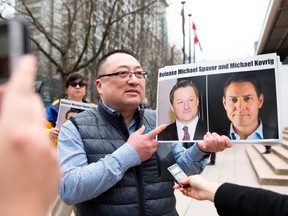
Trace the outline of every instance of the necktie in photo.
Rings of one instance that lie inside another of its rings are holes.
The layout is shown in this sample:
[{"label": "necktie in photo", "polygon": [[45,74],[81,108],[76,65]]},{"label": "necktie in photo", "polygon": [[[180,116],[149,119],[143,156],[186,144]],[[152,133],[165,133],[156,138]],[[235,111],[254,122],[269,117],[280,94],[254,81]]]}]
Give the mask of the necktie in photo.
[{"label": "necktie in photo", "polygon": [[190,140],[190,135],[188,131],[188,127],[186,126],[183,127],[184,133],[183,140]]}]

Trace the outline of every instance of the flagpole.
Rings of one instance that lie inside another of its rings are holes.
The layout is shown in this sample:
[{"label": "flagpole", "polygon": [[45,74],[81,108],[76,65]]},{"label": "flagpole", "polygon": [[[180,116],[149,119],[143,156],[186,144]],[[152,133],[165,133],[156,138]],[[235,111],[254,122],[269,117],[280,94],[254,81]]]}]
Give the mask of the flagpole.
[{"label": "flagpole", "polygon": [[192,24],[191,26],[192,22],[191,24],[191,18],[192,14],[188,14],[189,18],[189,62],[190,64],[192,59],[191,58],[191,34]]},{"label": "flagpole", "polygon": [[183,41],[183,64],[185,64],[186,55],[185,54],[185,18],[184,7],[185,1],[183,1],[181,2],[182,6],[182,12],[181,10],[182,19],[182,25]]},{"label": "flagpole", "polygon": [[193,33],[194,31],[193,42],[193,63],[195,63],[195,41],[196,31],[195,29],[194,29]]}]

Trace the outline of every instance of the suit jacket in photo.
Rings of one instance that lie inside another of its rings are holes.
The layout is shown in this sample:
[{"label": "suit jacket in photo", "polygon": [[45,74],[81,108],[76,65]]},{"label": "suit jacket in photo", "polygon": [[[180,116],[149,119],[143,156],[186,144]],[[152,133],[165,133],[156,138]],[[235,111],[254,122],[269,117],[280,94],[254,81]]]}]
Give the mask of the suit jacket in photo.
[{"label": "suit jacket in photo", "polygon": [[278,139],[279,137],[278,132],[278,128],[276,128],[263,124],[263,138],[266,139]]},{"label": "suit jacket in photo", "polygon": [[[179,140],[177,130],[176,122],[169,124],[164,131],[161,132],[158,136],[158,140],[164,140],[162,141],[173,140]],[[195,133],[193,139],[194,140],[203,140],[203,137],[204,135],[207,131],[207,126],[206,122],[199,120],[198,121],[196,126]]]}]

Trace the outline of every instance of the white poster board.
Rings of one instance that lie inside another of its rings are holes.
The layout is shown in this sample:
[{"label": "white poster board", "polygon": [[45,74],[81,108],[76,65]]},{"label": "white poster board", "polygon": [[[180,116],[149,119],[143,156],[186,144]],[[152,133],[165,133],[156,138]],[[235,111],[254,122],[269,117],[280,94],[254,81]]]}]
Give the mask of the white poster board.
[{"label": "white poster board", "polygon": [[[230,129],[232,125],[231,121],[228,117],[228,113],[225,109],[223,103],[224,87],[227,80],[239,75],[255,76],[261,84],[264,97],[263,107],[259,108],[258,118],[261,123],[260,129],[262,130],[262,138],[253,139],[231,140],[235,143],[246,143],[281,144],[280,128],[280,115],[278,103],[278,70],[282,65],[277,54],[272,54],[268,54],[236,59],[207,62],[199,62],[192,64],[186,64],[167,66],[159,69],[158,76],[157,105],[157,125],[163,124],[167,124],[170,128],[169,136],[160,135],[157,137],[158,141],[182,141],[182,138],[175,139],[175,136],[170,136],[173,133],[177,133],[175,111],[171,110],[170,96],[170,92],[177,83],[182,80],[188,80],[195,84],[199,92],[198,121],[197,126],[200,121],[205,130],[202,135],[207,131],[212,132],[217,132],[218,134],[230,136]],[[273,135],[269,134],[267,128],[274,130]],[[198,139],[191,138],[192,142],[202,139]],[[195,134],[200,134],[196,130]]]},{"label": "white poster board", "polygon": [[58,116],[56,123],[56,126],[60,128],[65,121],[67,120],[66,118],[66,114],[69,110],[73,109],[77,109],[78,110],[83,111],[88,109],[97,108],[97,105],[88,103],[72,101],[67,99],[61,99],[60,102]]}]

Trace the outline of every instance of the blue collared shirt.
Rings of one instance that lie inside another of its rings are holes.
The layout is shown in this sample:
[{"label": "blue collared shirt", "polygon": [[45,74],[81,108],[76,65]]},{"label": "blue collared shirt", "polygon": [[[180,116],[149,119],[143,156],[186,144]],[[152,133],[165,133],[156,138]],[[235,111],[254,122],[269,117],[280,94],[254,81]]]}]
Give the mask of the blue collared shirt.
[{"label": "blue collared shirt", "polygon": [[[246,140],[256,140],[263,139],[263,125],[261,120],[259,119],[260,124],[259,125],[257,129],[251,134],[248,136]],[[240,140],[240,136],[234,131],[232,124],[230,126],[230,136],[231,140]]]},{"label": "blue collared shirt", "polygon": [[[87,157],[82,140],[78,131],[72,122],[68,120],[62,125],[58,141],[58,154],[61,166],[62,174],[62,179],[59,191],[61,198],[68,204],[74,204],[95,198],[115,185],[120,180],[121,180],[125,172],[130,168],[141,164],[141,160],[134,148],[127,142],[125,143],[111,154],[106,155],[105,157],[96,162],[88,164]],[[202,172],[210,155],[209,153],[202,152],[198,147],[198,145],[194,145],[185,151],[185,149],[178,143],[172,143],[172,151],[177,162],[188,175],[194,174]],[[159,145],[167,145],[164,143],[159,143]]]},{"label": "blue collared shirt", "polygon": [[[136,122],[135,118],[133,118],[128,126],[127,124],[126,127],[128,131],[130,135],[132,133],[136,130]],[[117,112],[117,111],[112,108],[108,106],[102,101],[102,104],[109,110],[114,113]],[[139,107],[138,108],[139,110]]]}]

